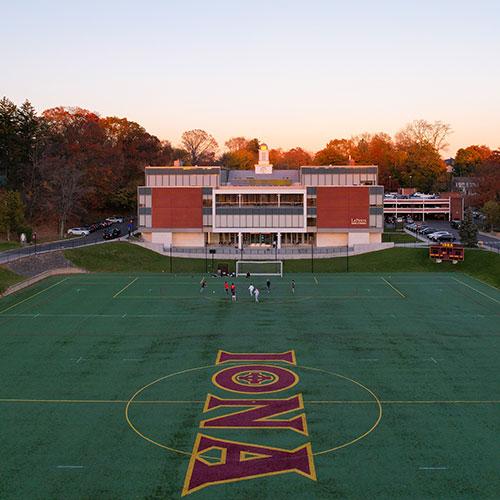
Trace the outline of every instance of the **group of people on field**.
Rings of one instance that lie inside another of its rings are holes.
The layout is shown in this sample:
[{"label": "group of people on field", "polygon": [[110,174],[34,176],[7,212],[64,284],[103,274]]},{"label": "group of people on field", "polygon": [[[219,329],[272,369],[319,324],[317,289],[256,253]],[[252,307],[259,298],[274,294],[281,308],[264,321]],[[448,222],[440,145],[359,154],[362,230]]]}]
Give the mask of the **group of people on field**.
[{"label": "group of people on field", "polygon": [[[232,282],[230,285],[228,281],[224,281],[224,286],[225,292],[227,296],[231,295],[231,300],[236,303],[236,285]],[[260,290],[251,283],[248,288],[251,297],[253,297],[257,303],[259,302]],[[200,282],[200,294],[204,291],[207,286],[207,282],[204,276]],[[268,278],[266,282],[266,287],[267,293],[271,293],[271,282]],[[291,282],[291,290],[294,295],[295,292],[295,282],[293,279]],[[247,278],[250,277],[248,273]]]}]

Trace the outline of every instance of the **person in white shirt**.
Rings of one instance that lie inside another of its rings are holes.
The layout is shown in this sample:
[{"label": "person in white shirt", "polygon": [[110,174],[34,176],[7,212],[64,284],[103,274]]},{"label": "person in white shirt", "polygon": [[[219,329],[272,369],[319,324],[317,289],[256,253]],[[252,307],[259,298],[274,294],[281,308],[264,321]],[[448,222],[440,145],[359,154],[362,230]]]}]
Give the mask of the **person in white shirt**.
[{"label": "person in white shirt", "polygon": [[249,287],[248,288],[250,295],[251,296],[253,296],[254,292],[254,290],[256,290],[253,284],[251,283]]},{"label": "person in white shirt", "polygon": [[260,293],[258,288],[255,288],[254,292],[255,302],[259,302],[259,299],[258,298]]}]

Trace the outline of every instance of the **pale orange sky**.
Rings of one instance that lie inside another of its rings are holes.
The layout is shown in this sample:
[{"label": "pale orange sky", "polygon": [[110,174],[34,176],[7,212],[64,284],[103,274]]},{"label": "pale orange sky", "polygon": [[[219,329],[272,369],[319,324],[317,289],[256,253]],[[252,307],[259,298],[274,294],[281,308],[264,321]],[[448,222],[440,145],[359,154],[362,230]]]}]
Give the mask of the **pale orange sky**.
[{"label": "pale orange sky", "polygon": [[28,97],[38,110],[59,105],[83,107],[107,115],[124,116],[141,124],[150,132],[177,145],[183,131],[200,127],[215,136],[221,146],[232,136],[258,137],[273,147],[289,148],[299,146],[315,152],[333,138],[346,138],[365,132],[395,132],[414,119],[439,120],[451,124],[450,148],[442,156],[453,156],[457,148],[479,143],[500,148],[500,29],[500,2],[493,0],[450,0],[407,2],[392,0],[346,2],[333,0],[232,2],[228,0],[171,2],[149,0],[139,3],[132,1],[33,1],[5,3],[0,20],[0,43],[4,46],[0,93],[19,103]]}]

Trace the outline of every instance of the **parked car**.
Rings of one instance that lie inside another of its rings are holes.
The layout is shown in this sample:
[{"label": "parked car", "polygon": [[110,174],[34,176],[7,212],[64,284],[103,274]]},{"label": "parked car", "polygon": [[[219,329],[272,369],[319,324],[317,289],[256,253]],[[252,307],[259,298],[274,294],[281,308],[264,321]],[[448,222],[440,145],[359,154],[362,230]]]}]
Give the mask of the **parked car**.
[{"label": "parked car", "polygon": [[87,228],[76,227],[78,228],[72,228],[68,229],[67,234],[71,235],[84,236],[85,236],[91,233],[90,232]]},{"label": "parked car", "polygon": [[460,229],[462,222],[461,220],[451,220],[450,222],[450,226],[455,229]]},{"label": "parked car", "polygon": [[110,216],[112,217],[108,217],[105,219],[107,222],[116,223],[123,223],[125,218],[116,216]]},{"label": "parked car", "polygon": [[426,227],[421,230],[420,229],[420,234],[424,235],[425,236],[429,235],[436,232],[437,230],[433,228],[429,227]]},{"label": "parked car", "polygon": [[103,233],[103,239],[107,240],[116,238],[120,236],[121,235],[121,231],[120,229],[115,227],[115,228],[106,229]]},{"label": "parked car", "polygon": [[442,242],[452,242],[456,240],[456,238],[452,235],[448,233],[449,234],[443,234],[439,236],[438,235],[435,239],[436,242],[444,243]]},{"label": "parked car", "polygon": [[448,232],[446,231],[436,231],[438,232],[431,233],[426,236],[431,240],[436,241],[437,241],[437,237],[438,238],[445,235],[453,236]]}]

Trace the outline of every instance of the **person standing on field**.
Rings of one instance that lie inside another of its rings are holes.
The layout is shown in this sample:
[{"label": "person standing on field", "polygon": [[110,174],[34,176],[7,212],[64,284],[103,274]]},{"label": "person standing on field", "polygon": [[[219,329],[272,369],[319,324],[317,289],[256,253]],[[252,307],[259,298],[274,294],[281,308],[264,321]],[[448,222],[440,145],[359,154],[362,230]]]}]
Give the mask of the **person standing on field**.
[{"label": "person standing on field", "polygon": [[267,293],[270,293],[271,287],[271,281],[268,279],[266,283]]},{"label": "person standing on field", "polygon": [[259,303],[259,295],[260,293],[258,288],[255,288],[254,292],[255,302]]},{"label": "person standing on field", "polygon": [[236,302],[236,287],[234,283],[231,283],[231,288],[230,286],[231,293],[231,297],[233,302]]},{"label": "person standing on field", "polygon": [[227,281],[225,281],[224,284],[224,288],[227,296],[229,296],[229,285]]},{"label": "person standing on field", "polygon": [[256,289],[252,283],[251,283],[248,289],[251,297],[254,293],[254,289],[255,291]]},{"label": "person standing on field", "polygon": [[201,282],[200,280],[200,293],[202,293],[206,287],[207,286],[207,282],[205,278],[202,278]]},{"label": "person standing on field", "polygon": [[291,290],[294,295],[295,292],[295,282],[292,278],[291,285]]}]

